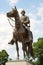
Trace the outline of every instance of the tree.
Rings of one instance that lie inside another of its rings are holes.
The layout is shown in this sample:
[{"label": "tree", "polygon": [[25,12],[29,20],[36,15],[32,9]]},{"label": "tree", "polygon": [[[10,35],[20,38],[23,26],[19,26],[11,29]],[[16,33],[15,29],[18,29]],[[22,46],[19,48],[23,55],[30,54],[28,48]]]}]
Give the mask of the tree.
[{"label": "tree", "polygon": [[0,62],[4,64],[5,65],[5,64],[8,60],[8,56],[9,56],[7,52],[4,50],[3,49],[0,53]]},{"label": "tree", "polygon": [[37,42],[34,42],[33,46],[34,48],[34,52],[37,59],[38,57],[37,64],[38,65],[43,65],[43,38],[39,38]]}]

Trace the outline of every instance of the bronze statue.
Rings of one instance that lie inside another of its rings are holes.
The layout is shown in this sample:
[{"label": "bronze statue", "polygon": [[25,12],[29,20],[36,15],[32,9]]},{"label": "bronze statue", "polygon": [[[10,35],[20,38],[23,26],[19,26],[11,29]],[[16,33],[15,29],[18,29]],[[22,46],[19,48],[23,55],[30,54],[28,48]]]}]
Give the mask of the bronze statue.
[{"label": "bronze statue", "polygon": [[[9,42],[9,44],[12,44],[13,46],[14,42],[15,42],[16,45],[16,50],[17,50],[17,56],[19,60],[19,48],[18,48],[18,40],[19,42],[22,42],[22,49],[23,49],[24,57],[25,57],[25,55],[28,55],[30,53],[32,57],[34,57],[33,48],[32,49],[33,35],[32,35],[32,32],[30,30],[28,31],[27,27],[26,26],[27,26],[27,24],[25,26],[23,22],[22,23],[19,16],[19,14],[16,7],[13,10],[7,13],[7,17],[11,19],[12,16],[15,19],[15,29],[14,28],[13,37],[12,40]],[[30,23],[30,21],[28,23]],[[31,39],[29,39],[30,37]],[[29,48],[27,49],[27,47]],[[26,51],[26,54],[25,54]],[[24,12],[25,13],[25,12]],[[30,32],[30,33],[29,32]],[[28,33],[29,33],[29,34]]]}]

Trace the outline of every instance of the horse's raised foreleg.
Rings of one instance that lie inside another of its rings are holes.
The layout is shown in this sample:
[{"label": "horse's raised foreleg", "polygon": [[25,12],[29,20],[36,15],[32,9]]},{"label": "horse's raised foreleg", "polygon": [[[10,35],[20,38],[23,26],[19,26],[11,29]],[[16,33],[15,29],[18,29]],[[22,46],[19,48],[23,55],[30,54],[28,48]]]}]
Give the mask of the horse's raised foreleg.
[{"label": "horse's raised foreleg", "polygon": [[17,59],[19,59],[19,50],[17,41],[15,42],[16,46],[17,54]]}]

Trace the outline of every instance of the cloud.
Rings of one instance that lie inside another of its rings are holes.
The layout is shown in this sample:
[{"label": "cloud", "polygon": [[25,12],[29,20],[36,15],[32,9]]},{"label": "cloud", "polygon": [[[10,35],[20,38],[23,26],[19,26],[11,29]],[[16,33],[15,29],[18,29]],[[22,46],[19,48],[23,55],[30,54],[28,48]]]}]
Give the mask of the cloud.
[{"label": "cloud", "polygon": [[1,45],[0,49],[6,48],[5,47],[10,39],[11,39],[12,35],[12,30],[11,26],[10,26],[6,16],[5,14],[1,13],[0,16],[0,45]]},{"label": "cloud", "polygon": [[33,33],[33,41],[38,41],[36,40],[40,37],[43,37],[43,25],[41,21],[40,19],[40,21],[35,19],[30,18],[32,19],[30,19],[31,23],[31,29]]},{"label": "cloud", "polygon": [[43,5],[39,5],[41,6],[37,7],[36,12],[37,13],[33,13],[29,12],[30,23],[31,27],[30,27],[33,33],[33,37],[34,41],[38,41],[36,40],[40,37],[43,37]]},{"label": "cloud", "polygon": [[11,5],[15,5],[13,4],[18,3],[19,0],[9,0],[9,2]]},{"label": "cloud", "polygon": [[38,14],[39,16],[43,16],[43,5],[40,5],[39,9],[38,7]]}]

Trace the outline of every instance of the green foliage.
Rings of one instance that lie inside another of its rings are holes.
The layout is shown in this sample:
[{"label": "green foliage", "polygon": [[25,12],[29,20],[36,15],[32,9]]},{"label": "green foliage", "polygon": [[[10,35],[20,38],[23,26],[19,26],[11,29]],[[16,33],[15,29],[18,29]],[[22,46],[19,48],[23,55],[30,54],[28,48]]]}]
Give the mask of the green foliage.
[{"label": "green foliage", "polygon": [[5,50],[1,50],[3,51],[0,51],[0,62],[7,62],[8,60],[8,56],[9,56],[7,52]]},{"label": "green foliage", "polygon": [[37,65],[43,65],[43,38],[39,38],[38,41],[33,43],[34,51],[36,57],[38,58]]}]

